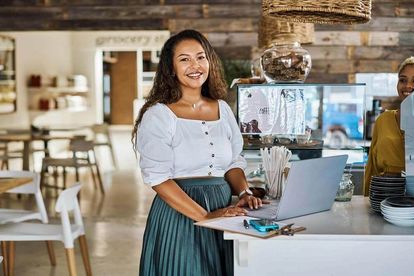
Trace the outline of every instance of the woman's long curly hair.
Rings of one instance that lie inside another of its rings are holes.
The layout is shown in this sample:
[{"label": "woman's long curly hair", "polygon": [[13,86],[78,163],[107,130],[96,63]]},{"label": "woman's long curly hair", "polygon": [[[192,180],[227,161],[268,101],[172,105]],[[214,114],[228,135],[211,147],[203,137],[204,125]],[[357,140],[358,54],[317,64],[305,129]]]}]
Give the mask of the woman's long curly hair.
[{"label": "woman's long curly hair", "polygon": [[217,100],[226,98],[227,94],[227,86],[223,76],[223,69],[218,56],[209,42],[200,32],[193,30],[184,30],[169,38],[165,43],[161,51],[159,62],[154,80],[154,84],[150,91],[145,103],[140,111],[138,116],[135,122],[131,140],[132,141],[134,150],[136,150],[137,129],[145,112],[152,106],[158,103],[169,104],[177,102],[182,97],[182,93],[180,89],[178,80],[174,74],[173,60],[174,52],[177,45],[184,40],[195,40],[200,43],[204,50],[209,64],[209,74],[207,79],[202,86],[202,96]]}]

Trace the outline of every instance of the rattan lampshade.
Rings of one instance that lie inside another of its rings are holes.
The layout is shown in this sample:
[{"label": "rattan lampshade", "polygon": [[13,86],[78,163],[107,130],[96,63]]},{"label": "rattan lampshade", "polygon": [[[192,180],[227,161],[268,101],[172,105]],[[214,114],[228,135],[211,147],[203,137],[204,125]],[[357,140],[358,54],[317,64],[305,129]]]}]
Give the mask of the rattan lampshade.
[{"label": "rattan lampshade", "polygon": [[314,24],[310,23],[303,23],[280,21],[273,17],[262,16],[260,21],[258,39],[258,44],[259,48],[265,48],[269,46],[273,43],[276,36],[281,33],[295,33],[298,39],[301,44],[306,44],[313,43],[314,37]]},{"label": "rattan lampshade", "polygon": [[367,23],[371,18],[371,0],[290,0],[262,0],[262,11],[264,16],[271,16],[281,20],[296,22],[326,24],[348,24]]}]

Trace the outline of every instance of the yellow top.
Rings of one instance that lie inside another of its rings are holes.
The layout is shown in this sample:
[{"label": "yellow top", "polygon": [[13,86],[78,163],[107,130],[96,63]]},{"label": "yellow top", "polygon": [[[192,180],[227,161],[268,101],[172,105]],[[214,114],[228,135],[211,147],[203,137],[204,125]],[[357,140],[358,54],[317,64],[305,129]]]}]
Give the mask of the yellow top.
[{"label": "yellow top", "polygon": [[364,193],[365,197],[369,195],[369,188],[371,176],[374,176],[388,174],[400,174],[405,168],[405,155],[404,136],[401,131],[397,118],[397,110],[389,110],[391,111],[386,111],[379,116],[375,122],[372,140],[369,152],[368,162],[365,170]]}]

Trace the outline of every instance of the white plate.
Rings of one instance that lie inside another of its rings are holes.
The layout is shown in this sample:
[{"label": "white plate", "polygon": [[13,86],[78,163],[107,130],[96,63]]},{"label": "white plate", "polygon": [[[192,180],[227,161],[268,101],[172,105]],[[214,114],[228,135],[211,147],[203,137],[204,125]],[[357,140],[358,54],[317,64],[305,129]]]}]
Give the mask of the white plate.
[{"label": "white plate", "polygon": [[382,216],[392,219],[400,220],[399,219],[403,220],[407,220],[414,219],[414,213],[412,214],[396,214],[384,212],[384,210],[381,210],[381,213],[384,215]]},{"label": "white plate", "polygon": [[381,208],[383,208],[387,210],[398,212],[404,213],[408,213],[413,212],[414,214],[414,207],[399,207],[389,206],[386,201],[386,199],[385,198],[382,202],[381,200]]},{"label": "white plate", "polygon": [[384,218],[384,219],[392,224],[399,226],[407,227],[414,226],[414,220],[403,220],[389,219],[385,217]]}]

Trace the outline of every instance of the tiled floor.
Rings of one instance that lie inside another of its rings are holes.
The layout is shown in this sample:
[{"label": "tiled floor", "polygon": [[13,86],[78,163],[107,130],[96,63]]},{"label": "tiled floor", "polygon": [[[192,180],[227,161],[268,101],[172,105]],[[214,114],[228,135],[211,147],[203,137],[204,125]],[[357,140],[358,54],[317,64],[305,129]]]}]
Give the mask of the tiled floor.
[{"label": "tiled floor", "polygon": [[[88,170],[82,174],[81,209],[86,227],[86,232],[92,268],[94,275],[138,275],[139,259],[143,234],[146,218],[154,193],[151,189],[142,184],[139,172],[136,168],[136,161],[130,142],[130,129],[113,128],[112,133],[119,169],[115,171],[111,169],[110,157],[104,148],[98,152],[98,160],[101,161],[100,166],[103,170],[106,195],[102,196],[98,189],[94,189]],[[68,275],[67,264],[63,244],[54,241],[54,247],[57,259],[57,264],[54,268],[50,265],[46,249],[45,242],[18,242],[16,246],[16,254],[15,275],[20,276],[48,275],[53,276]],[[58,222],[58,218],[53,210],[55,201],[54,192],[48,192],[45,198],[48,211],[52,222]],[[3,194],[0,198],[2,207],[7,206],[14,206],[29,201],[24,196],[21,200]],[[76,263],[78,275],[85,275],[78,244],[75,244]],[[24,204],[29,207],[33,202]]]}]

